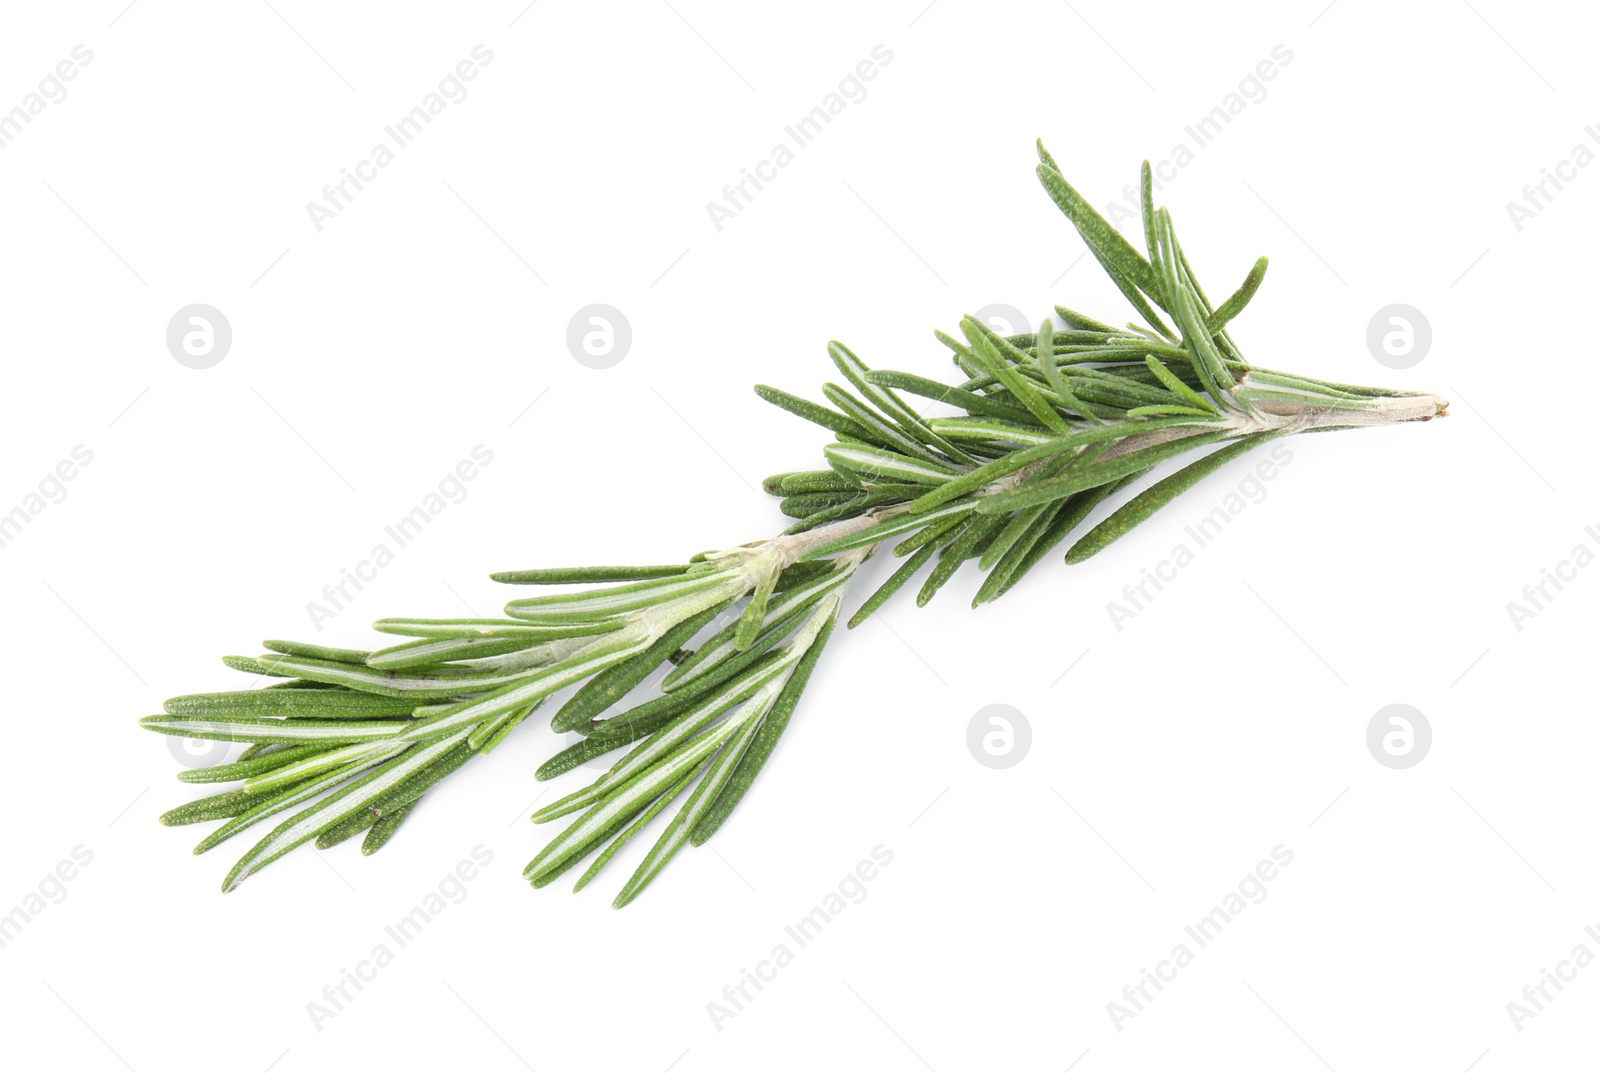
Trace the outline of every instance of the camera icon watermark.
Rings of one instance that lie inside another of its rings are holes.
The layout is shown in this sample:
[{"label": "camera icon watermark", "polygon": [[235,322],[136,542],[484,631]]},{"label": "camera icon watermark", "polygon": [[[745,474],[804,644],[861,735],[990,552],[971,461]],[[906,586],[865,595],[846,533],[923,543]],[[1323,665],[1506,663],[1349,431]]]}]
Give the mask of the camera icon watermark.
[{"label": "camera icon watermark", "polygon": [[1423,760],[1430,750],[1433,736],[1430,723],[1421,711],[1412,706],[1404,704],[1391,704],[1380,709],[1370,720],[1366,730],[1366,740],[1369,751],[1377,762],[1391,769],[1403,770],[1415,766]]},{"label": "camera icon watermark", "polygon": [[200,302],[183,307],[175,313],[169,322],[166,331],[167,346],[174,359],[187,368],[201,370],[214,367],[224,359],[231,348],[232,332],[228,319],[215,307]]},{"label": "camera icon watermark", "polygon": [[980,709],[969,721],[966,732],[967,747],[974,759],[983,766],[994,769],[1005,769],[1020,764],[1030,750],[1032,737],[1030,722],[1020,710],[1007,704],[991,704]]},{"label": "camera icon watermark", "polygon": [[1366,335],[1367,346],[1374,359],[1390,369],[1402,370],[1411,368],[1423,361],[1431,348],[1432,340],[1431,324],[1420,310],[1407,304],[1397,303],[1380,308],[1372,317],[1367,326]]},{"label": "camera icon watermark", "polygon": [[570,320],[566,332],[567,347],[576,361],[591,369],[606,369],[619,364],[626,356],[631,347],[632,339],[631,325],[627,317],[615,307],[604,303],[594,303],[579,309]]}]

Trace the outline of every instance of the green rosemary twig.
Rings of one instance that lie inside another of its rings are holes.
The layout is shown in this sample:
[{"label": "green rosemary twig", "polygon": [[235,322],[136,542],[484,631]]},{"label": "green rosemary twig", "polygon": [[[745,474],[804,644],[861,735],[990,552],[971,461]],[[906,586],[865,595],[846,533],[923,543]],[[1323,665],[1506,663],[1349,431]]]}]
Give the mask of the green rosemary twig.
[{"label": "green rosemary twig", "polygon": [[[1385,391],[1275,372],[1248,364],[1228,329],[1261,287],[1268,262],[1260,258],[1231,297],[1214,307],[1195,279],[1166,210],[1153,205],[1148,163],[1142,172],[1142,253],[1081,198],[1040,145],[1037,177],[1143,320],[1118,328],[1063,307],[1035,333],[1002,336],[970,316],[960,322],[960,338],[938,333],[964,377],[951,385],[910,373],[874,370],[838,342],[828,352],[845,383],[824,386],[826,406],[758,385],[761,397],[832,432],[820,469],[775,475],[764,483],[795,523],[783,535],[666,565],[532,570],[493,575],[504,584],[578,587],[511,600],[502,619],[384,619],[374,628],[402,640],[371,652],[269,640],[261,657],[225,657],[230,668],[281,680],[266,689],[175,697],[142,724],[155,732],[251,744],[235,761],[179,775],[188,783],[237,782],[236,788],[177,807],[161,817],[169,825],[225,820],[195,848],[201,853],[271,816],[288,815],[243,855],[223,882],[225,891],[306,841],[324,848],[364,833],[363,854],[384,847],[432,787],[479,754],[491,751],[550,696],[577,688],[551,719],[552,729],[584,736],[538,769],[538,779],[556,778],[597,757],[621,751],[607,772],[533,814],[536,823],[573,818],[528,864],[523,876],[540,888],[593,855],[575,887],[583,888],[654,818],[687,794],[615,900],[619,908],[639,895],[684,845],[708,841],[742,800],[782,735],[839,618],[850,584],[868,558],[887,546],[907,560],[858,608],[852,628],[928,567],[917,601],[925,604],[970,559],[987,573],[973,604],[996,600],[1069,537],[1068,564],[1094,556],[1228,461],[1270,440],[1295,433],[1426,420],[1446,412],[1447,401],[1430,393]],[[1079,534],[1094,509],[1171,460],[1221,444],[1122,502],[1110,515]],[[900,392],[939,401],[958,413],[925,420]],[[615,710],[664,664],[672,668],[641,703]]]}]

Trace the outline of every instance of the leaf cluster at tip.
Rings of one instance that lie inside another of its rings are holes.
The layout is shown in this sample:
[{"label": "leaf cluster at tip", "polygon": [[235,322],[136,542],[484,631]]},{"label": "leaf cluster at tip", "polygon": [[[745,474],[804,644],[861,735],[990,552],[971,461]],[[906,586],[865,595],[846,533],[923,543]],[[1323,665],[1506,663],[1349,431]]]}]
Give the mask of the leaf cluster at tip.
[{"label": "leaf cluster at tip", "polygon": [[[1259,258],[1230,297],[1215,307],[1201,288],[1166,209],[1155,205],[1149,165],[1141,169],[1141,249],[1112,226],[1073,186],[1041,143],[1036,175],[1139,318],[1119,328],[1060,305],[1036,332],[1004,334],[972,316],[961,319],[958,334],[936,333],[963,376],[949,383],[911,372],[872,369],[840,343],[828,349],[846,383],[824,385],[826,406],[765,385],[756,389],[765,400],[829,430],[837,439],[822,451],[826,469],[775,474],[764,483],[799,533],[872,511],[881,521],[809,551],[816,559],[892,541],[894,555],[906,557],[848,622],[854,627],[925,570],[916,600],[924,605],[972,559],[986,575],[972,602],[979,605],[1002,596],[1053,549],[1076,534],[1065,559],[1072,564],[1093,556],[1229,460],[1288,430],[1293,422],[1274,420],[1297,407],[1361,409],[1386,392],[1258,370],[1246,362],[1229,329],[1263,283],[1268,260]],[[1171,461],[1230,440],[1130,499],[1104,521],[1080,532],[1100,504]],[[956,413],[927,418],[935,403]]]}]

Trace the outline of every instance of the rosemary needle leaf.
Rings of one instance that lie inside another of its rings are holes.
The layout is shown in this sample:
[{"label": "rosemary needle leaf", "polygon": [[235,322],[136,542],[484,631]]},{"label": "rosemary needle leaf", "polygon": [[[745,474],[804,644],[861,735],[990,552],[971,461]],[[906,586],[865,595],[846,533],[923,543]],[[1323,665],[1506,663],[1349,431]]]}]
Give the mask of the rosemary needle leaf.
[{"label": "rosemary needle leaf", "polygon": [[[1144,160],[1141,165],[1141,215],[1147,249],[1148,263],[1154,265],[1159,259],[1159,247],[1155,217],[1155,210],[1153,194],[1153,178],[1149,160]],[[1166,308],[1170,308],[1163,288],[1163,293],[1156,296]],[[1153,274],[1159,288],[1161,284],[1160,274]]]},{"label": "rosemary needle leaf", "polygon": [[820,626],[814,639],[785,684],[726,784],[704,815],[698,820],[690,834],[691,843],[697,847],[708,841],[738,805],[769,758],[788,724],[836,623],[837,607]]},{"label": "rosemary needle leaf", "polygon": [[910,503],[908,510],[913,514],[921,514],[984,486],[995,480],[1020,470],[1029,464],[1080,446],[1082,433],[1073,436],[1054,438],[1042,443],[1009,452],[1001,457],[947,481]]},{"label": "rosemary needle leaf", "polygon": [[580,621],[593,622],[637,611],[670,599],[712,588],[725,579],[723,572],[712,571],[682,577],[636,582],[606,588],[517,599],[507,603],[503,611],[517,619],[555,623]]},{"label": "rosemary needle leaf", "polygon": [[554,802],[535,811],[530,818],[533,824],[542,824],[592,806],[594,802],[604,797],[598,792],[598,782],[559,798]]},{"label": "rosemary needle leaf", "polygon": [[1212,402],[1191,389],[1184,381],[1168,369],[1151,354],[1145,357],[1146,366],[1160,383],[1192,407],[1205,413],[1220,414],[1218,407]]},{"label": "rosemary needle leaf", "polygon": [[[931,543],[943,543],[939,540],[953,531],[965,517],[965,513],[953,513],[948,517],[942,518],[932,524],[928,525],[919,532],[894,546],[893,553],[896,557],[903,557]],[[930,516],[916,516],[924,520]]]},{"label": "rosemary needle leaf", "polygon": [[1047,193],[1078,230],[1092,250],[1107,261],[1112,268],[1153,298],[1160,296],[1151,264],[1130,245],[1125,238],[1080,195],[1053,165],[1041,163],[1035,170]]},{"label": "rosemary needle leaf", "polygon": [[167,826],[179,826],[235,817],[262,801],[261,796],[252,796],[236,789],[189,802],[167,811],[158,818],[160,823]]},{"label": "rosemary needle leaf", "polygon": [[540,781],[547,781],[655,732],[687,710],[689,702],[673,698],[677,705],[664,706],[648,714],[635,716],[631,713],[600,723],[597,727],[607,729],[605,734],[594,733],[551,757],[536,770],[535,778]]},{"label": "rosemary needle leaf", "polygon": [[761,630],[767,614],[768,604],[777,581],[777,574],[769,573],[754,588],[747,606],[737,622],[733,643],[734,650],[741,652],[750,648]]},{"label": "rosemary needle leaf", "polygon": [[222,657],[223,664],[230,668],[248,674],[260,676],[269,676],[273,674],[262,664],[250,657],[229,655]]},{"label": "rosemary needle leaf", "polygon": [[[1185,251],[1180,246],[1177,251],[1178,261],[1183,273],[1183,279],[1198,301],[1199,307],[1207,320],[1214,312],[1213,308],[1189,262]],[[1225,328],[1216,334],[1219,340],[1227,343]]]},{"label": "rosemary needle leaf", "polygon": [[580,891],[601,872],[618,851],[643,829],[685,789],[693,782],[695,774],[691,772],[677,784],[669,789],[624,830],[598,855],[590,866],[575,884],[572,890],[576,892]]},{"label": "rosemary needle leaf", "polygon": [[323,831],[367,806],[370,802],[434,760],[466,737],[464,730],[449,738],[414,750],[385,764],[292,817],[262,839],[235,864],[223,883],[223,892],[230,892],[251,875],[303,843],[312,840]]},{"label": "rosemary needle leaf", "polygon": [[[1002,561],[1005,556],[1037,524],[1044,525],[1039,519],[1061,501],[1049,501],[1023,509],[1010,516],[1008,520],[980,551],[979,566],[981,571],[989,571]],[[1033,476],[1035,480],[1043,480],[1063,471],[1086,466],[1102,453],[1104,448],[1096,444],[1077,454],[1059,456],[1042,464]]]},{"label": "rosemary needle leaf", "polygon": [[950,580],[965,561],[973,556],[982,542],[993,535],[1007,520],[1005,515],[978,514],[974,516],[958,537],[941,552],[939,560],[919,591],[916,600],[918,607],[924,607],[942,586]]},{"label": "rosemary needle leaf", "polygon": [[1071,389],[1067,378],[1062,372],[1054,357],[1054,323],[1047,318],[1042,324],[1037,337],[1037,363],[1042,370],[1053,393],[1069,408],[1096,424],[1100,424],[1100,418],[1082,404]]},{"label": "rosemary needle leaf", "polygon": [[620,784],[609,796],[595,804],[541,850],[524,869],[524,879],[535,882],[572,863],[623,826],[665,790],[688,774],[702,768],[737,726],[725,723],[716,730],[701,736],[686,748],[661,763]]},{"label": "rosemary needle leaf", "polygon": [[926,436],[931,432],[920,416],[891,391],[869,380],[870,369],[848,347],[837,341],[829,341],[828,352],[836,367],[866,399],[910,435],[918,437]]},{"label": "rosemary needle leaf", "polygon": [[1127,376],[1108,373],[1102,370],[1080,366],[1075,368],[1073,377],[1080,395],[1087,399],[1103,402],[1113,406],[1130,407],[1146,404],[1160,404],[1174,402],[1174,398],[1160,387],[1146,384]]},{"label": "rosemary needle leaf", "polygon": [[270,666],[306,678],[392,699],[430,700],[453,697],[474,689],[484,689],[513,682],[527,674],[527,669],[475,670],[463,667],[429,667],[406,672],[371,668],[364,665],[345,664],[302,657],[266,654],[262,661]]},{"label": "rosemary needle leaf", "polygon": [[1057,434],[1066,434],[1069,430],[1067,423],[1042,395],[1033,388],[1004,352],[1001,346],[1010,347],[988,327],[970,316],[966,316],[960,326],[971,343],[973,352],[981,369],[998,379],[1013,396],[1017,398],[1039,423]]},{"label": "rosemary needle leaf", "polygon": [[[591,851],[607,840],[616,837],[631,827],[644,827],[634,819],[638,812],[636,808],[631,811],[626,811],[590,841],[584,849],[567,854],[560,862],[542,870],[537,876],[526,877],[534,889],[544,888],[574,867]],[[688,772],[682,783],[692,783],[699,771]],[[675,793],[674,789],[666,793]]]},{"label": "rosemary needle leaf", "polygon": [[1091,557],[1118,539],[1207,476],[1231,461],[1281,434],[1277,431],[1250,435],[1206,455],[1173,474],[1157,482],[1125,503],[1076,542],[1066,554],[1066,563],[1079,563]]},{"label": "rosemary needle leaf", "polygon": [[546,699],[542,698],[526,708],[506,713],[492,720],[487,720],[469,735],[466,743],[470,750],[483,754],[491,753],[523,720],[543,704]]},{"label": "rosemary needle leaf", "polygon": [[1040,517],[1055,504],[1054,500],[1024,508],[1010,515],[980,556],[978,569],[988,572],[1033,528]]},{"label": "rosemary needle leaf", "polygon": [[1199,374],[1213,400],[1225,409],[1229,406],[1222,385],[1232,386],[1233,379],[1205,326],[1205,317],[1199,307],[1202,300],[1179,270],[1179,249],[1171,217],[1166,208],[1158,212],[1157,224],[1162,248],[1162,268],[1166,284],[1173,298],[1172,312],[1183,333],[1183,342],[1191,357],[1191,363]]},{"label": "rosemary needle leaf", "polygon": [[1042,142],[1042,138],[1036,138],[1036,150],[1040,163],[1058,172],[1062,172],[1059,166]]},{"label": "rosemary needle leaf", "polygon": [[400,698],[389,698],[355,692],[297,688],[291,689],[232,691],[178,696],[167,700],[162,706],[167,714],[189,716],[267,716],[363,719],[411,714],[412,703]]},{"label": "rosemary needle leaf", "polygon": [[1091,245],[1089,249],[1108,276],[1144,321],[1155,329],[1160,336],[1173,341],[1178,338],[1149,304],[1139,286],[1119,271],[1102,251]]},{"label": "rosemary needle leaf", "polygon": [[202,768],[186,769],[178,773],[178,780],[188,783],[232,782],[238,780],[244,780],[324,752],[329,748],[321,742],[288,747],[263,755],[242,756],[233,762]]},{"label": "rosemary needle leaf", "polygon": [[395,834],[414,808],[414,804],[399,807],[380,818],[372,825],[362,844],[361,851],[362,855],[371,855],[381,849]]},{"label": "rosemary needle leaf", "polygon": [[863,486],[869,490],[868,494],[875,497],[880,496],[886,497],[885,503],[901,503],[915,498],[923,493],[927,486],[902,483],[884,482],[874,481]]},{"label": "rosemary needle leaf", "polygon": [[293,720],[254,719],[243,717],[196,717],[165,715],[152,715],[139,720],[142,727],[162,734],[221,741],[298,743],[315,742],[325,745],[370,742],[393,737],[412,726],[409,722],[365,720],[349,721],[299,719]]},{"label": "rosemary needle leaf", "polygon": [[912,374],[883,370],[874,370],[866,375],[873,383],[895,387],[965,410],[971,414],[1025,423],[1032,419],[1027,411],[978,394]]},{"label": "rosemary needle leaf", "polygon": [[760,726],[764,710],[760,714],[748,717],[739,730],[711,761],[703,778],[613,901],[613,908],[621,909],[643,892],[688,840],[694,827],[703,817],[726,784]]},{"label": "rosemary needle leaf", "polygon": [[946,458],[965,463],[974,462],[971,456],[939,435],[918,413],[904,402],[889,386],[870,379],[871,370],[844,345],[835,341],[829,343],[829,353],[836,365],[865,398],[919,444],[925,444],[941,453]]},{"label": "rosemary needle leaf", "polygon": [[600,640],[574,654],[571,659],[532,671],[522,678],[497,689],[471,695],[464,700],[413,722],[401,736],[409,741],[430,741],[462,729],[469,733],[479,724],[541,700],[568,686],[584,680],[648,647],[646,642],[637,638],[621,637],[616,641]]},{"label": "rosemary needle leaf", "polygon": [[[942,546],[942,542],[935,540],[922,545],[864,602],[847,623],[848,628],[853,629],[868,618],[913,577]],[[953,526],[961,526],[965,520],[956,519]],[[941,534],[948,533],[949,529],[942,529]]]},{"label": "rosemary needle leaf", "polygon": [[415,803],[434,786],[478,754],[467,742],[461,742],[385,793],[368,802],[367,811],[381,817],[386,812]]},{"label": "rosemary needle leaf", "polygon": [[987,592],[980,592],[979,598],[974,600],[974,606],[1000,598],[1063,540],[1102,502],[1142,476],[1147,470],[1138,472],[1114,482],[1076,494],[1060,508],[1048,526],[1036,536],[1027,552],[1009,571],[1008,575]]},{"label": "rosemary needle leaf", "polygon": [[425,667],[452,661],[476,659],[519,652],[539,644],[536,640],[526,637],[508,637],[504,638],[470,638],[418,639],[372,652],[367,659],[367,666],[382,670],[399,670]]},{"label": "rosemary needle leaf", "polygon": [[[1034,482],[1025,482],[1012,491],[983,498],[977,507],[980,513],[1002,513],[1037,503],[1055,500],[1067,495],[1108,483],[1180,455],[1194,448],[1234,434],[1227,429],[1208,430],[1200,426],[1191,434],[1094,462],[1086,466],[1066,471],[1057,476]],[[1151,419],[1147,424],[1154,425],[1159,419]]]},{"label": "rosemary needle leaf", "polygon": [[294,787],[267,796],[250,796],[247,808],[238,812],[226,823],[206,836],[192,851],[197,855],[204,853],[266,817],[308,801],[348,780],[362,770],[362,766],[357,763]]},{"label": "rosemary needle leaf", "polygon": [[589,723],[641,682],[715,617],[726,604],[719,604],[677,624],[642,652],[595,675],[566,702],[552,718],[551,729],[558,733],[587,730]]},{"label": "rosemary needle leaf", "polygon": [[858,400],[837,385],[829,383],[823,386],[824,396],[848,416],[869,432],[873,440],[887,445],[900,453],[936,464],[941,464],[941,457],[929,450],[919,441],[914,439],[876,415],[866,404]]},{"label": "rosemary needle leaf", "polygon": [[843,583],[847,576],[832,570],[833,577],[823,576],[780,596],[768,606],[765,621],[765,632],[741,652],[735,645],[739,627],[737,621],[715,634],[664,678],[661,685],[664,695],[673,696],[702,692],[755,662],[759,655],[772,647],[797,623],[801,614],[825,593]]},{"label": "rosemary needle leaf", "polygon": [[[979,377],[982,373],[976,360],[967,346],[958,342],[941,331],[935,331],[935,337],[951,349],[953,362],[970,378]],[[963,386],[964,391],[971,386]]]},{"label": "rosemary needle leaf", "polygon": [[865,547],[899,535],[919,529],[931,523],[968,514],[977,506],[977,501],[965,500],[919,515],[901,515],[875,524],[867,529],[836,539],[807,552],[805,557],[809,560],[829,558],[853,549]]},{"label": "rosemary needle leaf", "polygon": [[295,786],[324,772],[344,767],[352,763],[375,764],[399,755],[409,749],[409,744],[389,739],[370,743],[354,743],[307,757],[285,766],[260,773],[245,781],[243,789],[248,794],[264,794]]},{"label": "rosemary needle leaf", "polygon": [[1241,286],[1219,307],[1207,319],[1206,330],[1214,335],[1219,332],[1235,317],[1240,313],[1254,296],[1264,279],[1268,265],[1268,257],[1262,256],[1255,263]]},{"label": "rosemary needle leaf", "polygon": [[946,465],[911,458],[896,452],[865,445],[850,445],[838,443],[829,445],[824,450],[825,457],[832,463],[870,479],[887,479],[908,484],[937,485],[956,472]]},{"label": "rosemary needle leaf", "polygon": [[1190,416],[1211,417],[1215,416],[1215,411],[1209,408],[1199,408],[1185,405],[1165,404],[1155,404],[1130,408],[1125,415],[1130,418],[1138,418],[1152,416]]},{"label": "rosemary needle leaf", "polygon": [[337,663],[363,665],[370,653],[363,651],[338,648],[281,640],[270,639],[263,642],[263,647],[275,653]]},{"label": "rosemary needle leaf", "polygon": [[865,440],[871,435],[858,424],[845,415],[766,385],[755,385],[755,392],[762,399],[789,412],[837,433],[847,434]]},{"label": "rosemary needle leaf", "polygon": [[327,850],[369,830],[382,816],[377,810],[369,808],[355,814],[320,834],[313,844],[319,850]]},{"label": "rosemary needle leaf", "polygon": [[838,491],[803,493],[787,496],[779,504],[780,511],[789,518],[804,519],[820,511],[846,504],[859,498],[860,492],[858,488],[844,491]]},{"label": "rosemary needle leaf", "polygon": [[614,824],[583,852],[570,855],[560,864],[529,880],[530,886],[537,890],[549,885],[580,863],[586,854],[601,842],[617,834],[626,827],[629,820],[625,819]]},{"label": "rosemary needle leaf", "polygon": [[[592,736],[583,738],[553,755],[536,770],[536,780],[545,781],[564,774],[625,744],[627,740],[621,737],[616,738]],[[662,724],[673,715],[669,712],[659,717]],[[651,727],[641,733],[640,738],[656,728]]]},{"label": "rosemary needle leaf", "polygon": [[370,828],[385,829],[375,845],[363,844],[362,854],[372,854],[391,837],[399,825],[398,819],[385,827],[384,821],[394,815],[406,813],[434,786],[475,756],[477,752],[468,743],[460,743],[430,764],[389,791],[371,801],[368,806],[323,832],[315,841],[318,849],[325,849]]},{"label": "rosemary needle leaf", "polygon": [[[703,744],[705,739],[731,733],[750,707],[775,690],[803,653],[793,641],[751,669],[687,708],[659,732],[627,754],[590,787],[537,812],[534,817],[536,824],[572,812],[590,803],[612,796],[640,774],[664,763],[670,763]],[[728,713],[732,713],[719,725],[717,719]]]},{"label": "rosemary needle leaf", "polygon": [[1018,511],[1007,525],[1016,530],[1008,548],[985,578],[973,600],[973,607],[977,607],[998,597],[1015,575],[1038,558],[1033,553],[1038,544],[1056,522],[1060,513],[1068,508],[1069,500],[1064,499],[1041,504]]},{"label": "rosemary needle leaf", "polygon": [[863,494],[852,498],[833,507],[825,508],[803,518],[784,531],[784,535],[800,534],[838,520],[857,516],[877,504],[890,502],[885,498]]},{"label": "rosemary needle leaf", "polygon": [[520,638],[537,643],[600,634],[616,629],[622,625],[622,619],[585,622],[556,626],[537,626],[518,619],[411,619],[392,618],[375,621],[372,629],[392,634],[422,639],[479,638]]},{"label": "rosemary needle leaf", "polygon": [[[1071,434],[1010,452],[1000,458],[952,479],[911,502],[908,509],[913,514],[925,512],[947,501],[974,490],[1017,471],[1032,463],[1086,446],[1100,444],[1126,437],[1130,431],[1126,424],[1108,423],[1104,425],[1075,431]],[[1161,429],[1196,425],[1195,420],[1186,418],[1152,418],[1140,423],[1138,431],[1146,433]],[[980,498],[978,511],[985,512],[1002,509],[992,503],[999,495]]]},{"label": "rosemary needle leaf", "polygon": [[797,472],[779,475],[777,493],[785,496],[813,492],[855,491],[860,486],[831,470]]},{"label": "rosemary needle leaf", "polygon": [[1054,307],[1056,314],[1062,318],[1063,322],[1074,329],[1102,333],[1109,336],[1117,336],[1122,334],[1120,330],[1108,324],[1058,304]]},{"label": "rosemary needle leaf", "polygon": [[674,577],[688,572],[688,563],[644,566],[606,566],[563,568],[549,568],[493,573],[489,576],[494,581],[511,584],[537,585],[646,580]]},{"label": "rosemary needle leaf", "polygon": [[1040,427],[994,419],[964,418],[934,418],[941,431],[957,439],[1012,443],[1026,445],[1036,445],[1050,442],[1054,437]]},{"label": "rosemary needle leaf", "polygon": [[713,691],[745,675],[760,676],[771,662],[782,659],[782,652],[774,654],[772,650],[793,633],[795,627],[819,602],[812,598],[779,618],[769,615],[770,626],[744,651],[736,651],[729,645],[697,668],[695,675],[673,684],[670,691],[625,713],[594,725],[590,733],[597,737],[626,732],[632,721],[650,718],[661,708],[670,707],[673,703],[708,698]]}]

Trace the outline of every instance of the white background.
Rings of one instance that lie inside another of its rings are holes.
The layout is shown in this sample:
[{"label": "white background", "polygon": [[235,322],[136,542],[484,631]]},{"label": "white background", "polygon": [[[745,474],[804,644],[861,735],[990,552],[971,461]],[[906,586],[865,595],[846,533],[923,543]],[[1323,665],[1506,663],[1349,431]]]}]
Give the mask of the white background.
[{"label": "white background", "polygon": [[[1585,404],[1597,385],[1589,320],[1600,169],[1587,168],[1519,231],[1505,209],[1598,123],[1592,13],[1557,3],[907,3],[756,6],[698,0],[401,5],[112,3],[8,6],[0,46],[0,108],[11,108],[81,42],[94,59],[0,154],[0,288],[7,371],[0,509],[11,510],[79,443],[94,459],[0,554],[9,676],[0,911],[19,904],[79,844],[94,860],[0,952],[7,1061],[86,1070],[331,1070],[355,1063],[516,1071],[936,1070],[1127,1071],[1211,1067],[1308,1072],[1572,1069],[1590,1060],[1600,969],[1586,969],[1519,1031],[1506,1006],[1600,925],[1592,640],[1600,570],[1586,570],[1518,632],[1505,607],[1600,524]],[[1128,313],[1032,176],[1036,135],[1098,206],[1175,145],[1279,44],[1293,59],[1162,193],[1212,294],[1228,292],[1261,252],[1273,269],[1235,336],[1261,364],[1337,379],[1436,390],[1456,401],[1448,421],[1291,441],[1292,463],[1145,611],[1115,630],[1105,608],[1250,473],[1238,463],[1097,560],[1067,569],[1055,555],[1003,602],[972,612],[970,568],[921,612],[907,594],[833,645],[773,764],[711,848],[687,852],[626,912],[608,905],[642,846],[581,895],[526,888],[519,871],[544,840],[525,820],[538,794],[533,768],[561,745],[537,720],[432,795],[382,855],[300,850],[225,898],[217,886],[245,840],[194,859],[200,829],[162,829],[155,816],[190,796],[165,742],[135,725],[171,694],[249,685],[216,660],[279,636],[366,647],[376,616],[490,614],[506,596],[488,570],[587,562],[656,561],[771,534],[784,524],[759,479],[814,465],[827,435],[758,402],[754,381],[817,396],[834,337],[875,365],[951,375],[931,330],[996,301],[1040,318],[1055,300],[1119,321]],[[319,234],[305,210],[480,42],[494,58],[445,113]],[[479,443],[494,462],[319,635],[305,609]],[[894,55],[854,104],[719,233],[705,208],[880,43]],[[1294,862],[1136,1018],[1115,1025],[1106,1008],[1279,843]],[[707,1008],[879,843],[894,862],[738,1016],[715,1026]],[[480,843],[494,862],[336,1017],[316,1025],[306,1009]],[[184,369],[165,349],[167,320],[195,301],[223,310],[235,340],[216,368]],[[1034,732],[1023,763],[995,772],[967,754],[966,723],[987,703],[1016,705]],[[1422,764],[1395,772],[1367,753],[1367,721],[1397,701],[1425,712],[1435,739]],[[1364,341],[1373,312],[1397,301],[1424,311],[1434,345],[1415,369],[1384,369]],[[614,369],[585,369],[565,346],[567,320],[593,301],[624,311],[634,342]]]}]

